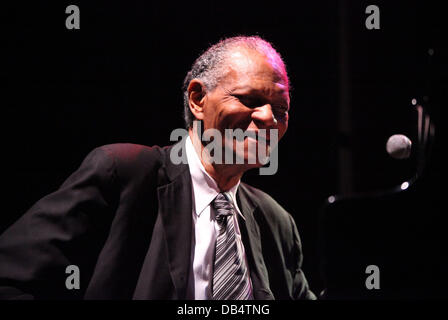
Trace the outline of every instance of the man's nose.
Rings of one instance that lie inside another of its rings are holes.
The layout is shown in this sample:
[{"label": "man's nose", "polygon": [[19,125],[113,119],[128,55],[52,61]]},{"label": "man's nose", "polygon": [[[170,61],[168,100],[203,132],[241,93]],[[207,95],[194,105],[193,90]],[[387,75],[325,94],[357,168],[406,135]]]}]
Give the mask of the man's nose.
[{"label": "man's nose", "polygon": [[268,128],[275,127],[277,123],[272,110],[272,106],[269,104],[265,104],[265,105],[255,108],[252,114],[252,119],[256,122],[257,126],[263,128],[263,127]]}]

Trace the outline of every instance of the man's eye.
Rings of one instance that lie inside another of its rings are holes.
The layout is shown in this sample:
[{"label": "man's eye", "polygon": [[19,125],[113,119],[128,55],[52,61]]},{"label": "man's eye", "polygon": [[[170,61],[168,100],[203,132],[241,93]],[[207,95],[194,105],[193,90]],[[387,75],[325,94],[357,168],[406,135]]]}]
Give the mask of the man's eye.
[{"label": "man's eye", "polygon": [[277,109],[274,111],[274,115],[276,119],[281,120],[285,120],[288,114],[288,110],[286,109]]},{"label": "man's eye", "polygon": [[[249,108],[256,108],[260,106],[263,106],[266,102],[260,99],[246,96],[242,95],[235,95],[236,98],[244,105]],[[273,110],[274,116],[279,120],[285,120],[288,114],[288,110],[287,107],[279,106],[277,106],[273,108]]]},{"label": "man's eye", "polygon": [[244,105],[250,108],[254,108],[260,105],[258,104],[260,103],[256,103],[258,102],[250,99],[244,99],[242,100],[241,100]]},{"label": "man's eye", "polygon": [[252,98],[239,95],[234,96],[243,104],[248,107],[250,108],[254,108],[259,106],[261,103],[259,100]]}]

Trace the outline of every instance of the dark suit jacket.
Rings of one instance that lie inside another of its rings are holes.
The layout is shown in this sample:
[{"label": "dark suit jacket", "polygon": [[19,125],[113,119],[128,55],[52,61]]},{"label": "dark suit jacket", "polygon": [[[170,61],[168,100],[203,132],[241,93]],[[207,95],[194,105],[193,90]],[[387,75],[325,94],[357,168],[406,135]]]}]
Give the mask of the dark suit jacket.
[{"label": "dark suit jacket", "polygon": [[[169,156],[171,147],[151,147],[129,144],[114,144],[97,148],[88,155],[78,170],[71,175],[57,191],[41,199],[24,215],[0,236],[0,298],[73,299],[185,299],[191,262],[192,224],[192,196],[190,175],[187,164],[173,165]],[[248,258],[255,299],[293,299],[314,297],[301,270],[302,254],[298,232],[292,217],[268,195],[241,182],[237,194],[238,204],[245,218],[239,221],[243,239]],[[65,272],[68,265],[77,265],[80,270],[80,289],[68,290],[64,283],[68,276]]]}]

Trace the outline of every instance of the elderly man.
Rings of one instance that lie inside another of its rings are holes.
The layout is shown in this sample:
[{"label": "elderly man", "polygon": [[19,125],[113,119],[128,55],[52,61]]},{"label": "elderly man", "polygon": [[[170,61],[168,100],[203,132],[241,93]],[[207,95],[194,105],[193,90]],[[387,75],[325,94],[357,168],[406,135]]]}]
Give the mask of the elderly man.
[{"label": "elderly man", "polygon": [[[188,134],[177,146],[181,146],[188,163],[173,163],[173,147],[148,147],[130,144],[117,144],[100,147],[90,153],[76,172],[72,174],[58,190],[40,200],[0,237],[0,298],[114,299],[314,299],[301,268],[302,258],[301,245],[294,219],[266,193],[240,182],[243,173],[251,168],[261,167],[264,162],[258,157],[251,161],[251,144],[269,153],[273,144],[285,134],[288,125],[289,83],[284,64],[280,56],[269,43],[258,37],[236,37],[223,40],[211,47],[196,60],[184,83],[185,118]],[[231,161],[216,161],[215,154],[207,149],[208,145],[201,137],[209,129],[222,134],[222,151],[231,150]],[[254,133],[238,141],[225,135],[226,128]],[[238,156],[244,160],[234,163]]]}]

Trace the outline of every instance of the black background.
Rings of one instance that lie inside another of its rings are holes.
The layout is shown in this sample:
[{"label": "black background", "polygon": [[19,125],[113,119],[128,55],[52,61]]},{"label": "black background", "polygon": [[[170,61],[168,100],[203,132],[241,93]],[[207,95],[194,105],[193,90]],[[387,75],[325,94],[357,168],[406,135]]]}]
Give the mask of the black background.
[{"label": "black background", "polygon": [[[416,114],[410,99],[415,98],[430,110],[437,127],[438,138],[444,133],[443,107],[447,100],[447,51],[445,26],[442,7],[435,2],[411,1],[276,1],[269,3],[237,1],[205,1],[183,2],[161,1],[128,1],[119,3],[108,1],[43,1],[3,6],[2,73],[4,80],[1,97],[2,115],[3,209],[0,220],[0,231],[7,227],[41,197],[57,189],[93,148],[109,143],[128,142],[150,145],[168,145],[172,129],[183,127],[181,84],[196,56],[222,37],[238,35],[260,35],[273,43],[285,60],[293,88],[289,128],[279,147],[279,172],[273,176],[260,176],[249,172],[245,180],[269,193],[294,216],[303,242],[305,258],[304,269],[313,290],[318,294],[324,287],[319,271],[318,232],[318,211],[327,197],[342,192],[361,192],[378,190],[400,184],[414,174],[415,158],[399,161],[389,157],[385,151],[386,138],[395,133],[407,134],[413,140],[416,136]],[[427,211],[420,214],[429,234],[444,221],[430,213],[441,210],[438,204],[428,203]],[[67,30],[65,8],[71,4],[79,5],[81,15],[81,30]],[[381,30],[366,30],[366,6],[374,4],[380,8]],[[441,149],[443,141],[439,138],[434,151],[432,169],[435,177],[441,175],[444,156]],[[350,171],[341,171],[340,148],[348,149],[352,162]],[[348,119],[351,124],[349,130],[341,130],[339,119]],[[434,182],[431,192],[444,190]],[[403,213],[413,210],[404,204]],[[434,50],[434,56],[427,55],[430,48]],[[348,100],[349,110],[342,107]]]}]

